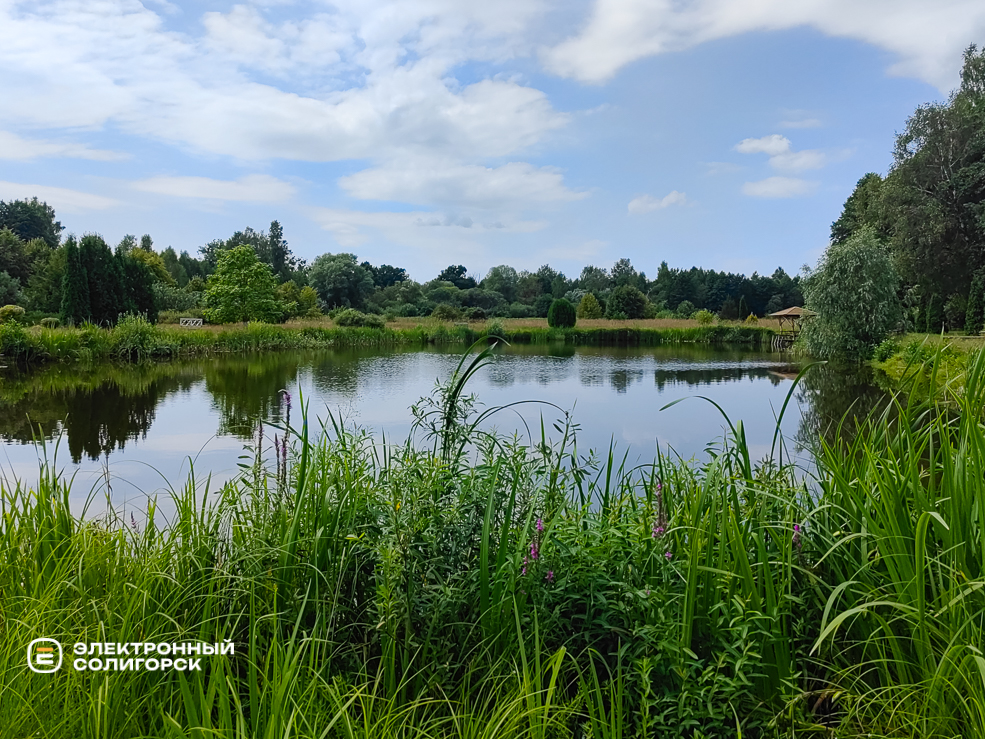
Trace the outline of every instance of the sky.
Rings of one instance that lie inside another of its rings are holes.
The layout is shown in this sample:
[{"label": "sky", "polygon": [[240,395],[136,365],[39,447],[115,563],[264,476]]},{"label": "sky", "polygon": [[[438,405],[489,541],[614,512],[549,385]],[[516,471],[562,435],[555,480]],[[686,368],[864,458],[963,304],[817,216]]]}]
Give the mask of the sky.
[{"label": "sky", "polygon": [[985,2],[970,0],[476,0],[192,2],[161,0],[0,0],[0,199],[39,197],[53,206],[67,233],[97,232],[114,244],[126,234],[151,234],[156,247],[188,251],[244,228],[265,229],[277,218],[294,253],[309,260],[325,252],[352,252],[362,260],[405,267],[413,278],[425,282],[449,264],[463,264],[476,276],[501,263],[532,271],[547,262],[574,278],[586,263],[607,267],[624,256],[653,278],[660,263],[769,274],[779,265],[792,274],[818,260],[845,199],[863,173],[889,170],[894,136],[918,104],[944,99],[958,83],[962,51],[971,43],[985,43]]}]

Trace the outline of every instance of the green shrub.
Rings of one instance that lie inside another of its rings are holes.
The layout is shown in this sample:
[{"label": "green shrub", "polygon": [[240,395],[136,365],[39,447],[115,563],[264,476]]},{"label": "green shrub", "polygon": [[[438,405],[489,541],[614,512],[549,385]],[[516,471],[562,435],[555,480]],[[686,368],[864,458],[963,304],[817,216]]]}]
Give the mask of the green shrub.
[{"label": "green shrub", "polygon": [[52,329],[59,327],[61,321],[56,317],[46,317],[41,320],[40,325],[45,328]]},{"label": "green shrub", "polygon": [[535,317],[536,315],[535,309],[531,306],[526,305],[518,302],[515,302],[509,305],[509,316],[512,318],[528,318]]},{"label": "green shrub", "polygon": [[586,293],[581,299],[577,308],[577,318],[588,319],[599,319],[603,317],[603,312],[602,307],[594,294],[590,293]]},{"label": "green shrub", "polygon": [[23,323],[26,310],[18,305],[5,305],[0,308],[0,323],[5,323],[9,322],[18,323]]},{"label": "green shrub", "polygon": [[706,309],[703,309],[696,312],[693,317],[699,324],[706,325],[714,323],[715,315]]},{"label": "green shrub", "polygon": [[569,301],[562,298],[553,301],[550,306],[547,317],[548,325],[552,328],[571,328],[575,326],[577,317],[576,310]]},{"label": "green shrub", "polygon": [[887,338],[880,343],[873,352],[873,359],[878,362],[885,362],[897,352],[899,348],[899,344],[897,340],[893,338]]},{"label": "green shrub", "polygon": [[486,320],[487,316],[486,311],[480,307],[470,307],[464,311],[464,317],[469,321],[481,321]]},{"label": "green shrub", "polygon": [[164,311],[186,311],[198,307],[201,301],[202,293],[192,292],[159,282],[153,284],[153,291],[159,310]]},{"label": "green shrub", "polygon": [[459,309],[449,304],[443,303],[436,306],[430,315],[442,321],[451,321],[458,320],[461,316]]},{"label": "green shrub", "polygon": [[383,328],[385,325],[385,320],[381,316],[373,314],[365,314],[355,309],[347,308],[337,313],[333,319],[336,325],[344,327],[356,327]]},{"label": "green shrub", "polygon": [[635,319],[643,319],[648,301],[645,295],[637,288],[631,285],[622,285],[613,290],[606,303],[605,317],[616,320]]},{"label": "green shrub", "polygon": [[142,359],[151,355],[154,349],[156,332],[154,327],[142,314],[123,314],[111,334],[114,352],[118,356],[130,359]]},{"label": "green shrub", "polygon": [[758,319],[756,315],[751,313],[745,318],[744,323],[751,325],[758,325]]}]

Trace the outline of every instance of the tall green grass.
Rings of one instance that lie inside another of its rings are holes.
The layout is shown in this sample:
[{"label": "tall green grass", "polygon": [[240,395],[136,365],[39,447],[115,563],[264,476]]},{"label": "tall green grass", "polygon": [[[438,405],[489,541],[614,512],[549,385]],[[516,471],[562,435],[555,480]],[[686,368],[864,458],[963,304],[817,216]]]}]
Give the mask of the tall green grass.
[{"label": "tall green grass", "polygon": [[528,344],[564,343],[584,345],[654,346],[662,344],[702,343],[711,344],[732,343],[766,346],[774,334],[771,329],[736,325],[699,326],[680,328],[603,328],[577,329],[522,328],[506,330],[494,322],[486,326],[432,323],[409,328],[325,327],[312,326],[296,327],[257,323],[225,328],[219,331],[183,329],[175,326],[153,325],[139,316],[125,316],[115,327],[107,329],[88,324],[75,328],[25,327],[13,322],[0,324],[0,357],[25,365],[59,362],[65,363],[113,360],[135,361],[249,352],[371,346],[446,344],[469,345],[479,339],[502,338],[515,343]]},{"label": "tall green grass", "polygon": [[[584,454],[567,419],[529,442],[483,431],[465,384],[487,358],[480,353],[428,402],[417,404],[417,442],[383,443],[329,419],[324,427],[289,429],[288,475],[268,468],[270,430],[253,443],[238,479],[214,491],[198,471],[172,493],[167,520],[152,503],[144,520],[70,515],[70,484],[43,464],[37,485],[2,487],[0,559],[0,726],[8,736],[79,737],[976,737],[985,735],[985,575],[985,426],[985,359],[975,358],[963,387],[942,406],[915,393],[862,424],[844,443],[818,444],[813,478],[780,463],[781,437],[769,459],[753,461],[739,421],[703,461],[687,461],[660,454],[651,464],[631,467],[612,450]],[[42,635],[65,642],[235,641],[236,656],[205,659],[203,672],[28,672],[25,645]]]}]

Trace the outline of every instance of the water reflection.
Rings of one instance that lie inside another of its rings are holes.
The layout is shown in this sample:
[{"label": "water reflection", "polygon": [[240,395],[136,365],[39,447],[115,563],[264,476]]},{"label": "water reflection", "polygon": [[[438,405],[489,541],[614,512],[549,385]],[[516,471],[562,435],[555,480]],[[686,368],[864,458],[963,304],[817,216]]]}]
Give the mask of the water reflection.
[{"label": "water reflection", "polygon": [[[421,350],[358,350],[229,357],[154,365],[103,365],[86,370],[51,368],[34,374],[0,373],[0,433],[10,460],[14,445],[29,443],[36,437],[65,437],[73,461],[107,459],[137,442],[141,459],[159,454],[192,454],[213,435],[240,440],[251,438],[259,421],[281,422],[285,409],[280,391],[301,389],[312,404],[312,414],[324,416],[327,407],[397,439],[409,430],[409,406],[453,370],[459,356],[456,349]],[[657,413],[668,402],[689,394],[711,395],[735,418],[741,418],[765,441],[753,452],[767,453],[775,416],[800,368],[785,355],[703,347],[596,348],[521,346],[508,348],[471,387],[488,406],[528,399],[546,399],[566,409],[577,404],[575,416],[588,438],[580,446],[605,446],[612,437],[652,456],[654,443],[670,444],[687,455],[698,454],[709,439],[720,436],[721,418],[696,406]],[[828,435],[846,412],[860,416],[884,401],[885,393],[875,385],[870,370],[823,365],[813,367],[801,381],[787,429],[801,446]],[[168,422],[157,422],[162,409],[168,409]]]}]

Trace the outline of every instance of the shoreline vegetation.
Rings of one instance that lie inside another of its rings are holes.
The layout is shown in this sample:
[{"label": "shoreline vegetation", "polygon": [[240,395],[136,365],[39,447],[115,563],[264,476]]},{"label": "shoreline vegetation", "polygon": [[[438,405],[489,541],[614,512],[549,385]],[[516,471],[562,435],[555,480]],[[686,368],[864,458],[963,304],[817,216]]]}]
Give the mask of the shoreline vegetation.
[{"label": "shoreline vegetation", "polygon": [[348,347],[444,344],[468,346],[480,339],[497,337],[516,344],[538,344],[561,343],[590,346],[645,346],[667,344],[741,344],[768,348],[776,330],[770,326],[723,322],[709,325],[690,320],[582,321],[574,328],[550,328],[540,319],[451,323],[434,320],[400,319],[381,328],[340,326],[326,319],[294,321],[283,325],[256,323],[188,328],[165,324],[153,325],[139,317],[125,317],[110,329],[86,324],[78,328],[26,327],[14,322],[0,323],[0,361],[31,367],[54,362],[67,363],[114,360],[123,361],[162,360],[248,352]]},{"label": "shoreline vegetation", "polygon": [[[869,417],[852,437],[813,449],[814,473],[781,464],[782,435],[760,463],[751,458],[742,424],[725,419],[731,433],[698,462],[660,455],[652,463],[627,469],[616,456],[578,451],[572,418],[531,445],[478,430],[479,407],[467,392],[467,379],[489,359],[489,349],[466,358],[449,381],[414,406],[415,432],[405,444],[389,445],[328,419],[321,428],[266,428],[248,448],[239,478],[208,494],[205,470],[173,485],[174,515],[165,521],[152,500],[140,520],[111,512],[98,519],[70,513],[71,483],[42,463],[39,484],[30,488],[0,479],[0,614],[0,725],[16,736],[410,738],[649,739],[818,736],[942,739],[985,735],[985,483],[983,479],[985,358],[976,354],[968,367],[967,391],[951,398],[962,412],[946,413],[932,392],[924,402],[911,397]],[[64,670],[55,675],[26,674],[24,648],[40,636],[75,643],[233,642],[235,654],[203,659],[201,672]]]}]

